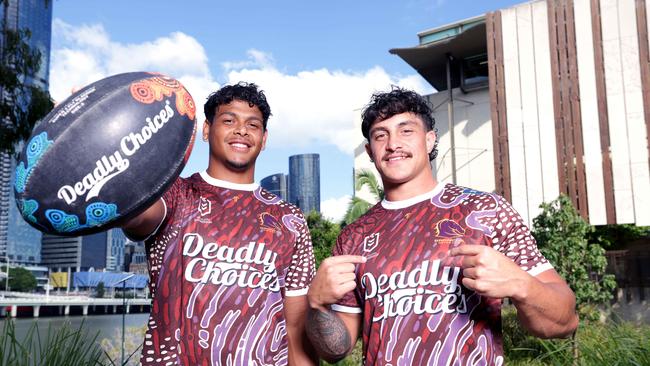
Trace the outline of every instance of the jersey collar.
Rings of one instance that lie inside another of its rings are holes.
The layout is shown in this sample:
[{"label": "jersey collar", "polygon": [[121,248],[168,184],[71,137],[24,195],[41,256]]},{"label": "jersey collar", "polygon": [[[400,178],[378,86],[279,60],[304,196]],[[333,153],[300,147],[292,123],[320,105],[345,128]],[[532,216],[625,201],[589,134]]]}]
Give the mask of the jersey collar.
[{"label": "jersey collar", "polygon": [[205,171],[201,171],[200,175],[204,181],[211,185],[224,188],[233,190],[248,191],[252,191],[256,190],[260,185],[256,183],[243,184],[235,183],[218,179],[212,177]]},{"label": "jersey collar", "polygon": [[382,207],[386,209],[399,209],[408,207],[426,200],[430,199],[441,192],[446,184],[438,183],[434,189],[430,191],[410,198],[405,200],[395,201],[389,201],[385,199],[381,201]]}]

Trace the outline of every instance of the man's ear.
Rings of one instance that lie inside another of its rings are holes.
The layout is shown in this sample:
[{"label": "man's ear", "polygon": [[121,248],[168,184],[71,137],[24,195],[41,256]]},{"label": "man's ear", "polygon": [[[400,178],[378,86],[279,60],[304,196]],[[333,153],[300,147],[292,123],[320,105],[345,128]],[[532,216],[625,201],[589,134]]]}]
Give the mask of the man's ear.
[{"label": "man's ear", "polygon": [[437,137],[435,131],[431,130],[426,133],[425,140],[426,138],[426,143],[427,153],[431,153],[431,152],[435,146],[436,139]]},{"label": "man's ear", "polygon": [[203,127],[202,136],[203,141],[207,142],[209,138],[210,132],[210,124],[206,118],[204,121]]},{"label": "man's ear", "polygon": [[369,141],[368,143],[365,144],[365,148],[366,152],[368,155],[370,159],[370,161],[374,163],[374,160],[372,152]]},{"label": "man's ear", "polygon": [[262,142],[262,146],[261,150],[264,150],[266,145],[267,138],[268,132],[268,130],[265,130],[263,135]]}]

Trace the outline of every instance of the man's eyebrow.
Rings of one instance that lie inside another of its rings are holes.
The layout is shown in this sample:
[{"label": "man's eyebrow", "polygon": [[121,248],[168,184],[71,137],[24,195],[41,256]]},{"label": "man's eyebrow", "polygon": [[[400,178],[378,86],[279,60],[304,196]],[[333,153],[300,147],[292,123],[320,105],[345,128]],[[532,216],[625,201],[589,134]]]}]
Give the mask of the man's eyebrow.
[{"label": "man's eyebrow", "polygon": [[[223,115],[228,115],[234,118],[236,118],[240,117],[239,115],[233,112],[227,111],[223,111],[225,112],[221,112],[215,117],[219,117]],[[262,120],[262,119],[254,115],[253,115],[246,117],[246,121],[256,120],[261,122]]]},{"label": "man's eyebrow", "polygon": [[371,134],[378,131],[387,131],[389,130],[385,127],[374,127],[370,129],[369,133]]},{"label": "man's eyebrow", "polygon": [[221,112],[217,114],[217,117],[219,117],[223,115],[229,115],[233,117],[236,117],[236,114],[228,111],[223,111],[225,112]]},{"label": "man's eyebrow", "polygon": [[408,125],[417,124],[418,122],[411,119],[409,119],[404,121],[403,121],[398,124],[398,127],[402,127]]}]

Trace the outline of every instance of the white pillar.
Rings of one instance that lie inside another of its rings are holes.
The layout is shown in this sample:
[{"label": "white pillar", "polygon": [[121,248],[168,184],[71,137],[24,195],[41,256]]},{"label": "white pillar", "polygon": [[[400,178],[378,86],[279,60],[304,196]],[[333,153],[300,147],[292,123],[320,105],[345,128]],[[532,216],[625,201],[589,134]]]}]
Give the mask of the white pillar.
[{"label": "white pillar", "polygon": [[40,305],[37,305],[33,307],[33,314],[34,318],[38,318],[40,313]]}]

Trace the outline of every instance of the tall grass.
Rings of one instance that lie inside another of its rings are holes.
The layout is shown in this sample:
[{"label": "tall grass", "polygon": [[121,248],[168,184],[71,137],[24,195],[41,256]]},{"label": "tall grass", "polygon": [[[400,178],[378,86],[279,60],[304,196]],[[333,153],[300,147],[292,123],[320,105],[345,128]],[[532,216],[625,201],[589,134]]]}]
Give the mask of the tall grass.
[{"label": "tall grass", "polygon": [[88,331],[83,329],[83,323],[76,329],[72,328],[67,324],[55,330],[50,326],[43,338],[36,323],[31,326],[23,339],[18,339],[16,335],[14,321],[8,317],[4,322],[3,328],[0,334],[0,365],[15,366],[96,366],[103,365],[103,351],[96,342],[98,333],[91,339],[88,335]]},{"label": "tall grass", "polygon": [[504,351],[506,360],[509,365],[582,365],[587,366],[650,365],[650,326],[644,325],[637,326],[632,323],[609,320],[605,323],[582,321],[579,327],[575,339],[577,343],[578,357],[574,360],[572,344],[573,339],[551,340],[544,340],[529,336],[522,330],[516,322],[514,310],[507,310],[504,314]]}]

